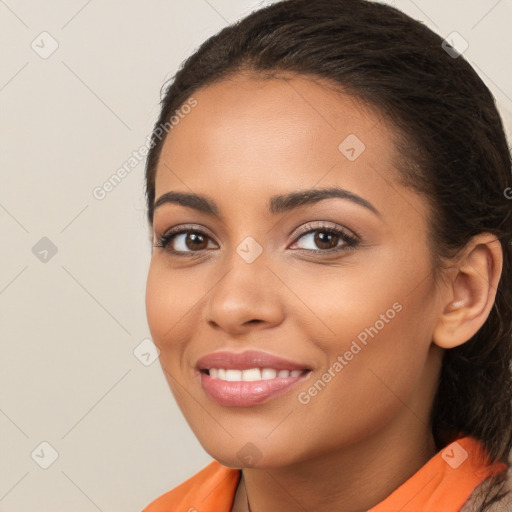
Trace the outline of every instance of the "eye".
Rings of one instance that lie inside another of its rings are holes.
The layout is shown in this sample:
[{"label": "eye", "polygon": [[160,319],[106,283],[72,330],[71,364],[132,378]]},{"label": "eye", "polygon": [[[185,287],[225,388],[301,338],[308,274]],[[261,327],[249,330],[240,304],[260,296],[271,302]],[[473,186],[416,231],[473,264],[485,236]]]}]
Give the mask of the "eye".
[{"label": "eye", "polygon": [[[359,239],[345,230],[341,228],[334,227],[326,224],[322,224],[314,227],[307,225],[299,229],[299,236],[294,243],[293,246],[297,244],[297,241],[306,240],[306,247],[301,247],[308,252],[317,253],[326,253],[337,252],[358,246]],[[315,246],[320,249],[315,249]]]},{"label": "eye", "polygon": [[189,228],[183,226],[178,229],[169,231],[161,236],[154,245],[154,247],[159,247],[175,255],[193,255],[208,248],[208,241],[211,241],[210,236],[203,231],[196,228]]},{"label": "eye", "polygon": [[[306,247],[298,248],[309,253],[330,253],[342,251],[359,245],[359,239],[344,229],[324,224],[313,227],[309,224],[299,229],[298,235],[291,247],[297,245],[298,241],[302,240],[306,241]],[[169,231],[159,237],[153,247],[159,247],[176,256],[195,256],[208,249],[212,249],[212,239],[206,232],[192,227],[183,226]],[[217,244],[213,244],[213,248],[218,248]]]}]

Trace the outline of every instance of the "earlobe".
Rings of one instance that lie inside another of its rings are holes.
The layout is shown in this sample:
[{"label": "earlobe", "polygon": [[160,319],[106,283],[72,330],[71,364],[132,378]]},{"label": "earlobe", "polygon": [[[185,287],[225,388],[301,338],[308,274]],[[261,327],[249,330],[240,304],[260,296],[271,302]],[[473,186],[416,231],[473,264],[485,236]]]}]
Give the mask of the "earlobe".
[{"label": "earlobe", "polygon": [[491,233],[482,233],[472,238],[457,263],[457,271],[453,273],[453,277],[443,285],[442,299],[438,319],[433,335],[433,342],[441,348],[453,348],[466,342],[480,329],[485,322],[494,304],[497,288],[502,271],[503,257],[501,243]]}]

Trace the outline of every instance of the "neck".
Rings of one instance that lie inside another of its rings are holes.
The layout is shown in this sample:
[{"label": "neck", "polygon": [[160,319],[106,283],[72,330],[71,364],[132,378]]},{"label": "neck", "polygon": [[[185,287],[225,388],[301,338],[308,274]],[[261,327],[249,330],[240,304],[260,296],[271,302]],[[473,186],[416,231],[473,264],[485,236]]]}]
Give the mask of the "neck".
[{"label": "neck", "polygon": [[[385,430],[354,445],[286,467],[262,469],[256,468],[244,469],[234,510],[257,512],[272,510],[287,510],[287,512],[303,512],[307,510],[363,512],[378,504],[422,467],[437,451],[430,429],[411,414],[410,410],[404,409],[403,414],[406,419],[403,430],[392,424]],[[415,421],[416,431],[410,428]]]}]

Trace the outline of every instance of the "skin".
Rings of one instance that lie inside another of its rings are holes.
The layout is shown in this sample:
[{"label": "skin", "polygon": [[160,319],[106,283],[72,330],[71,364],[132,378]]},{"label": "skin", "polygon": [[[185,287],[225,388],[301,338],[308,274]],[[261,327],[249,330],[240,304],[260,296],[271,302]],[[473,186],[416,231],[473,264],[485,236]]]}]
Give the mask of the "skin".
[{"label": "skin", "polygon": [[[156,172],[156,199],[169,190],[206,195],[217,203],[223,219],[176,204],[165,204],[155,210],[153,227],[154,244],[169,228],[188,224],[208,235],[200,251],[181,234],[170,245],[195,257],[179,256],[154,246],[147,280],[146,311],[152,338],[160,350],[160,363],[179,407],[204,449],[222,464],[244,470],[233,510],[250,511],[286,510],[290,512],[309,510],[359,512],[375,506],[419,469],[437,451],[428,422],[444,349],[466,342],[485,321],[492,305],[502,263],[500,244],[488,233],[477,236],[437,283],[433,278],[426,223],[429,206],[423,197],[399,184],[393,129],[379,113],[346,94],[341,94],[303,76],[264,80],[246,73],[195,92],[197,104],[167,136]],[[201,356],[223,349],[235,351],[260,350],[302,363],[312,370],[308,380],[267,402],[247,408],[226,407],[211,401],[202,389],[195,363]],[[346,199],[331,198],[274,216],[266,208],[271,196],[299,190],[339,186],[368,200],[381,214],[377,214]],[[403,307],[306,405],[298,400],[349,348],[360,332],[373,325],[397,302]],[[343,239],[335,236],[330,246],[314,243],[323,221],[357,234],[361,243],[353,249],[327,253],[329,247],[344,247]],[[355,134],[367,147],[354,162],[347,159],[337,146],[350,134]],[[254,238],[264,250],[254,262],[248,264],[235,250],[248,235]],[[249,468],[237,454],[248,442],[255,446],[255,460]],[[297,228],[306,224],[318,232],[297,236]]]}]

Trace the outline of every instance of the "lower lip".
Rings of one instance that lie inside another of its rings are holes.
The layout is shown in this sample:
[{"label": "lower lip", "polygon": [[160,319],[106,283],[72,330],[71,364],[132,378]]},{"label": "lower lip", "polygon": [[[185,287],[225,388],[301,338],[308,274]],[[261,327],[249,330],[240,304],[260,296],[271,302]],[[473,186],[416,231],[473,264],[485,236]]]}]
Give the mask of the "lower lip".
[{"label": "lower lip", "polygon": [[312,372],[307,372],[296,377],[290,377],[278,378],[248,382],[242,381],[227,381],[220,379],[214,379],[204,372],[200,372],[201,384],[205,392],[211,399],[220,404],[226,406],[247,407],[258,404],[275,397],[294,386],[308,376]]}]

